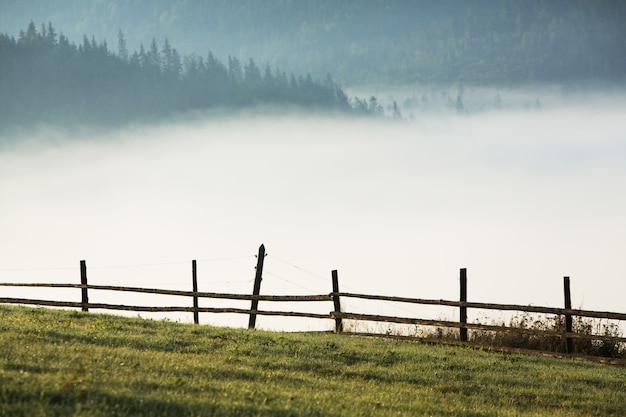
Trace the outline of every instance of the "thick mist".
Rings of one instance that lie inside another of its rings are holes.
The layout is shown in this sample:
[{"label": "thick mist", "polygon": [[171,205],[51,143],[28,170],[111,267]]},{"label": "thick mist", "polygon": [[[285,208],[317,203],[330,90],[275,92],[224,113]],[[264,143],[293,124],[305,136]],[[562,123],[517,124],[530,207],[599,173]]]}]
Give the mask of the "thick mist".
[{"label": "thick mist", "polygon": [[[459,268],[468,268],[468,293],[470,301],[563,306],[562,276],[571,276],[574,307],[623,312],[626,269],[626,126],[623,120],[626,105],[613,101],[518,111],[491,111],[473,115],[435,114],[399,122],[307,116],[245,116],[188,121],[152,128],[135,128],[108,134],[62,133],[43,130],[0,149],[0,282],[79,282],[79,259],[87,260],[90,283],[191,289],[191,259],[199,260],[199,290],[251,293],[257,247],[264,242],[268,252],[261,292],[266,294],[325,293],[331,292],[330,271],[337,268],[342,291],[457,300]],[[261,328],[302,328],[333,325],[299,321],[283,326],[278,319],[259,317]],[[393,308],[381,302],[360,307],[364,312],[410,315],[417,307]],[[245,325],[247,317],[200,315],[203,322]],[[138,303],[137,297],[92,293],[90,301]],[[56,298],[60,293],[2,289],[9,296]],[[428,312],[431,317],[453,317],[453,310]],[[78,301],[79,293],[71,290],[62,294]],[[188,305],[190,300],[175,300],[164,304]],[[295,306],[296,310],[311,311],[310,306]],[[192,317],[169,316],[189,322]],[[150,297],[145,304],[158,304]],[[479,313],[470,311],[470,321]]]}]

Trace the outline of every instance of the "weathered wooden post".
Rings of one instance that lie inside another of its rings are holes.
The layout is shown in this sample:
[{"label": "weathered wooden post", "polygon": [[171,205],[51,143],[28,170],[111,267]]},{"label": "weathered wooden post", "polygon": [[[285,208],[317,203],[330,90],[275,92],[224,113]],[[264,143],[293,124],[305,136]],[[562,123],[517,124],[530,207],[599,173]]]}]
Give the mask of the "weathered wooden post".
[{"label": "weathered wooden post", "polygon": [[82,311],[87,312],[88,310],[88,303],[87,272],[86,261],[81,259],[80,263],[81,285],[82,298],[81,301],[82,307]]},{"label": "weathered wooden post", "polygon": [[[565,305],[565,309],[572,309],[571,301],[570,284],[570,279],[567,275],[564,279],[564,291]],[[570,334],[573,330],[572,318],[571,314],[565,314],[565,332]],[[566,337],[566,353],[574,353],[573,341],[571,337]]]},{"label": "weathered wooden post", "polygon": [[263,244],[260,245],[257,257],[257,262],[254,285],[253,290],[253,294],[251,306],[251,313],[249,318],[249,322],[248,329],[255,329],[256,317],[256,312],[258,308],[258,297],[260,293],[260,287],[262,278],[263,266],[265,254],[265,248]]},{"label": "weathered wooden post", "polygon": [[198,293],[197,276],[197,267],[196,260],[192,260],[192,276],[193,298],[193,307],[194,309],[193,314],[194,320],[194,324],[199,324],[198,300],[197,291]]},{"label": "weathered wooden post", "polygon": [[[467,272],[466,268],[460,268],[460,302],[462,303],[467,302]],[[467,322],[467,306],[460,306],[460,324],[464,326]],[[465,343],[468,339],[468,333],[467,328],[461,326],[460,331],[460,340]]]},{"label": "weathered wooden post", "polygon": [[[332,279],[333,295],[332,295],[334,306],[334,313],[337,314],[341,313],[340,298],[339,294],[338,275],[338,270],[332,270]],[[343,329],[342,318],[338,316],[335,316],[335,333],[342,333]]]}]

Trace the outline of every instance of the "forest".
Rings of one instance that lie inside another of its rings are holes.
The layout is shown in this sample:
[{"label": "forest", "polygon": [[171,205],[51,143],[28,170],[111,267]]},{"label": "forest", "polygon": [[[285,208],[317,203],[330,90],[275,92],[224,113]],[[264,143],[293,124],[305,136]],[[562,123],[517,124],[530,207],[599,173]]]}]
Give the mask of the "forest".
[{"label": "forest", "polygon": [[152,120],[192,111],[218,108],[229,110],[251,107],[279,105],[305,108],[309,111],[337,111],[351,114],[384,115],[384,111],[374,97],[368,101],[355,98],[349,99],[328,73],[323,81],[315,80],[309,74],[296,76],[266,65],[261,67],[251,58],[243,62],[231,55],[224,64],[210,52],[204,57],[193,54],[183,57],[167,39],[159,46],[154,38],[147,49],[142,44],[138,51],[129,52],[123,32],[119,31],[116,52],[112,51],[106,42],[84,36],[82,44],[76,45],[49,23],[38,28],[32,21],[25,31],[21,31],[17,39],[6,34],[0,34],[0,117],[4,128],[45,123],[60,125],[116,125]]},{"label": "forest", "polygon": [[[615,0],[526,0],[429,1],[425,0],[286,0],[136,1],[108,0],[0,0],[0,120],[3,128],[38,123],[75,124],[125,124],[202,110],[281,106],[398,118],[416,108],[417,97],[398,106],[393,100],[380,101],[370,93],[413,86],[456,93],[442,95],[448,108],[464,114],[463,89],[471,86],[519,89],[558,85],[568,91],[584,88],[623,86],[626,79],[626,2]],[[500,108],[502,99],[495,92],[491,107]],[[350,97],[346,91],[365,92],[366,98]],[[434,106],[422,96],[419,107]]]},{"label": "forest", "polygon": [[155,35],[160,45],[167,37],[183,55],[211,50],[224,63],[229,55],[244,59],[251,57],[258,62],[323,79],[329,71],[343,87],[372,84],[387,85],[405,85],[410,84],[447,85],[454,84],[522,87],[529,84],[557,83],[584,84],[623,83],[626,79],[626,24],[626,2],[619,0],[475,0],[470,2],[455,0],[214,0],[207,1],[177,0],[96,0],[4,0],[0,17],[0,30],[16,35],[29,21],[48,22],[63,29],[70,40],[80,42],[84,34],[115,43],[119,29],[123,31],[133,49],[149,45]]}]

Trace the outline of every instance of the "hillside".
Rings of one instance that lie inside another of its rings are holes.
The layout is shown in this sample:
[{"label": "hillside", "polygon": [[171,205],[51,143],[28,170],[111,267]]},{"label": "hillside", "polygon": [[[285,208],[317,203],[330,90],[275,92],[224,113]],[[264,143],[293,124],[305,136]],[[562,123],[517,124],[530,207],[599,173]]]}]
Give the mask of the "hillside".
[{"label": "hillside", "polygon": [[626,415],[623,393],[626,368],[541,357],[500,354],[398,341],[341,336],[330,334],[292,334],[222,328],[54,310],[0,306],[0,416],[218,416],[363,416],[370,415],[497,416],[534,415],[539,416]]},{"label": "hillside", "polygon": [[220,0],[193,2],[185,0],[165,1],[138,0],[131,2],[117,0],[95,1],[58,0],[4,0],[0,17],[0,30],[16,36],[29,21],[48,22],[63,29],[71,41],[80,42],[83,36],[105,39],[111,44],[115,44],[119,30],[126,34],[131,49],[147,48],[155,37],[160,44],[167,37],[183,54],[212,52],[223,61],[230,55],[245,59],[252,57],[257,61],[298,73],[309,73],[321,79],[329,72],[344,86],[371,84],[448,84],[462,82],[467,84],[516,86],[541,83],[580,84],[623,83],[626,79],[626,25],[626,3],[618,0],[581,1],[577,0],[544,1],[484,0],[469,2],[457,0],[432,1],[382,0],[288,0]]},{"label": "hillside", "polygon": [[195,55],[181,56],[167,39],[159,47],[154,39],[149,48],[132,52],[128,50],[123,33],[119,32],[117,52],[111,52],[106,41],[84,38],[81,44],[73,43],[50,23],[38,29],[33,21],[17,38],[0,33],[0,129],[15,126],[32,126],[40,124],[50,124],[67,127],[77,125],[113,126],[141,122],[153,122],[177,115],[218,109],[231,112],[244,108],[278,106],[282,108],[295,107],[312,111],[371,114],[367,103],[358,99],[351,101],[328,73],[324,81],[314,80],[310,74],[297,76],[269,66],[261,67],[251,58],[243,62],[229,55],[227,63],[223,63],[209,52],[206,58]]}]

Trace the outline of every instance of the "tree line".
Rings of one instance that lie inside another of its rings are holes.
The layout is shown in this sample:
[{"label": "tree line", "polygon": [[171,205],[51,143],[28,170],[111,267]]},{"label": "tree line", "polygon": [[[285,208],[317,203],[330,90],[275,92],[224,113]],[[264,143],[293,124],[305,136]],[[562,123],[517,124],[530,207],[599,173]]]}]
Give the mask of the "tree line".
[{"label": "tree line", "polygon": [[515,86],[548,83],[577,85],[581,84],[622,83],[626,80],[626,55],[624,51],[626,4],[623,0],[440,0],[436,1],[424,0],[214,0],[200,1],[108,0],[86,1],[48,0],[23,0],[6,4],[0,14],[0,25],[15,35],[28,20],[47,21],[68,29],[70,39],[80,41],[84,27],[94,31],[97,38],[115,40],[118,27],[132,40],[133,49],[137,49],[142,41],[147,47],[155,33],[176,41],[185,55],[197,51],[204,51],[208,41],[214,54],[225,60],[228,54],[243,57],[252,56],[255,60],[322,79],[329,70],[342,86],[410,84],[446,86],[462,82],[466,85]]},{"label": "tree line", "polygon": [[210,52],[204,57],[193,54],[182,57],[166,38],[160,47],[154,38],[147,49],[142,44],[138,51],[129,52],[124,34],[118,33],[116,52],[112,51],[107,42],[84,36],[82,43],[76,45],[51,25],[41,25],[40,29],[31,21],[26,30],[20,32],[17,38],[0,33],[0,118],[5,126],[43,123],[62,124],[123,124],[142,120],[147,121],[174,114],[220,107],[230,109],[255,106],[283,105],[296,106],[309,110],[336,111],[352,114],[381,114],[381,109],[374,98],[369,102],[356,98],[350,99],[328,74],[323,81],[313,79],[310,74],[297,76],[267,65],[260,67],[251,57],[245,62],[231,55],[224,64]]}]

